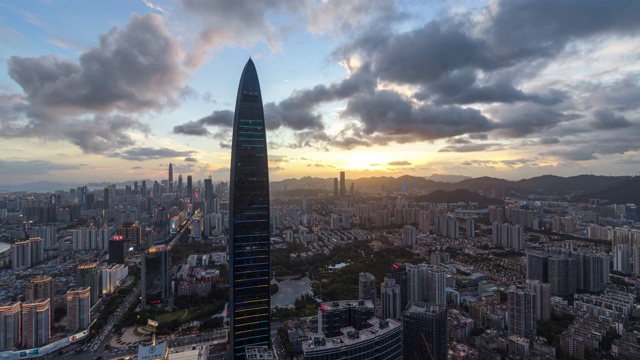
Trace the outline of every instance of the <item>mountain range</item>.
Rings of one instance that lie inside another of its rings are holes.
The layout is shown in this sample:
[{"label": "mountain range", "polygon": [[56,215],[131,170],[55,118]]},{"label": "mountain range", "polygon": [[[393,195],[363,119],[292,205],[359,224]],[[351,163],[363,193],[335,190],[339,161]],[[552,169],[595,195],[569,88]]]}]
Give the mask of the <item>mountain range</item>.
[{"label": "mountain range", "polygon": [[[595,198],[607,200],[611,203],[633,203],[640,204],[640,176],[607,176],[585,175],[566,177],[547,175],[514,181],[490,177],[469,178],[464,176],[434,175],[429,178],[406,175],[398,177],[370,177],[354,179],[346,179],[348,193],[352,183],[357,192],[369,192],[380,193],[384,191],[394,192],[405,191],[414,194],[426,195],[438,190],[450,192],[461,189],[487,196],[510,196],[543,195],[561,197],[568,201],[584,201]],[[274,193],[295,190],[313,190],[317,192],[333,192],[334,178],[303,177],[299,179],[288,179],[271,183]],[[47,192],[78,187],[84,185],[49,181],[12,185],[0,184],[0,192],[22,191],[33,192]],[[91,189],[101,189],[113,182],[86,184]],[[115,183],[119,187],[133,184],[133,180]],[[452,201],[465,201],[457,199],[463,193],[458,193],[451,196]],[[153,180],[147,180],[147,185],[152,184]],[[444,198],[440,193],[439,198]]]}]

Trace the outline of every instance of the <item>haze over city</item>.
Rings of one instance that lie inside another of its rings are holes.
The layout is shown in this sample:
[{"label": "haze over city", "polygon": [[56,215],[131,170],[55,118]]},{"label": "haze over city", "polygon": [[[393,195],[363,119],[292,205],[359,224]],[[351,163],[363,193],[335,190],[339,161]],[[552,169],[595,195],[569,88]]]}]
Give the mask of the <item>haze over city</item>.
[{"label": "haze over city", "polygon": [[559,2],[555,1],[324,1],[230,2],[197,0],[116,2],[1,1],[0,6],[0,135],[4,150],[0,165],[0,183],[13,184],[45,180],[84,182],[163,178],[170,161],[178,174],[192,174],[196,178],[228,179],[231,128],[238,73],[248,57],[253,57],[261,77],[268,133],[271,180],[307,176],[333,177],[337,171],[347,171],[350,177],[449,174],[517,179],[549,174],[636,175],[640,161],[638,135],[640,24],[637,20],[640,3],[623,0],[613,7],[600,1]]}]

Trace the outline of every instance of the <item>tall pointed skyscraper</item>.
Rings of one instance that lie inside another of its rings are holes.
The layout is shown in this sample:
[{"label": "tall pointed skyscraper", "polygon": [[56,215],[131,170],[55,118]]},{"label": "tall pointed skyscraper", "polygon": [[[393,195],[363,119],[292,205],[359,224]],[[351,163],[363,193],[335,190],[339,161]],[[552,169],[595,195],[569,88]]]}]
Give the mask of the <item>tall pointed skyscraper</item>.
[{"label": "tall pointed skyscraper", "polygon": [[235,109],[232,145],[230,187],[229,237],[230,325],[231,359],[244,359],[247,346],[270,346],[270,279],[269,188],[267,148],[262,100],[258,77],[253,61],[250,58],[245,66],[240,80]]},{"label": "tall pointed skyscraper", "polygon": [[168,192],[172,193],[173,191],[173,168],[172,163],[169,164],[168,175]]}]

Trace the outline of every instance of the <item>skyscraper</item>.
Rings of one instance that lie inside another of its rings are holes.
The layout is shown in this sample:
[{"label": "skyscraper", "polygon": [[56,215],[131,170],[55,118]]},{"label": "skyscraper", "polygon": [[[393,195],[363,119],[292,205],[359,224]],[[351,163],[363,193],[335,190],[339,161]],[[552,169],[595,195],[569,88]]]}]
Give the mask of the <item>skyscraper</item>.
[{"label": "skyscraper", "polygon": [[371,274],[367,272],[361,272],[359,275],[359,300],[371,300],[375,308],[376,302],[376,290],[375,277]]},{"label": "skyscraper", "polygon": [[50,299],[50,303],[53,307],[54,301],[54,291],[53,280],[51,276],[45,275],[37,275],[36,277],[31,279],[28,284],[25,292],[25,296],[26,300],[34,300],[43,299],[47,298]]},{"label": "skyscraper", "polygon": [[446,360],[448,353],[447,343],[448,339],[447,314],[447,307],[443,304],[433,304],[421,302],[418,302],[409,304],[403,314],[403,332],[404,360],[421,360],[425,359],[442,360]]},{"label": "skyscraper", "polygon": [[0,351],[9,350],[13,348],[21,342],[21,325],[20,321],[21,311],[21,304],[19,301],[12,303],[4,303],[0,304]]},{"label": "skyscraper", "polygon": [[521,289],[514,286],[511,286],[508,291],[508,332],[509,336],[514,335],[518,335],[531,340],[535,338],[536,334],[536,321],[537,317],[536,302],[536,293],[530,290]]},{"label": "skyscraper", "polygon": [[346,172],[342,171],[340,173],[340,187],[339,191],[340,197],[344,197],[346,194],[346,184],[345,173]]},{"label": "skyscraper", "polygon": [[395,279],[385,277],[384,281],[381,285],[380,298],[381,296],[381,309],[382,319],[386,319],[391,318],[396,319],[400,318],[402,309],[401,300],[401,296],[400,292],[401,288],[400,285],[396,284]]},{"label": "skyscraper", "polygon": [[73,288],[68,290],[66,295],[67,307],[67,330],[72,331],[83,330],[88,327],[91,321],[90,312],[91,314],[90,295],[90,288]]},{"label": "skyscraper", "polygon": [[164,245],[158,245],[150,248],[146,251],[142,257],[141,284],[141,307],[144,309],[152,307],[160,307],[169,305],[171,297],[171,285],[170,262],[169,250],[172,247]]},{"label": "skyscraper", "polygon": [[168,192],[171,193],[173,192],[173,168],[172,163],[169,164],[168,175]]},{"label": "skyscraper", "polygon": [[22,308],[21,312],[22,316],[22,345],[27,348],[39,347],[46,344],[50,341],[51,333],[51,305],[49,299],[39,299],[22,303]]},{"label": "skyscraper", "polygon": [[79,265],[76,272],[76,287],[83,288],[90,287],[90,302],[92,306],[97,302],[98,298],[99,290],[98,288],[99,284],[97,263],[88,263],[90,264]]},{"label": "skyscraper", "polygon": [[192,177],[193,176],[189,175],[187,177],[187,190],[186,188],[187,193],[186,195],[190,200],[191,203],[193,203],[192,199],[193,195],[193,186]]},{"label": "skyscraper", "polygon": [[243,70],[238,89],[234,119],[231,160],[230,188],[229,235],[230,329],[230,337],[231,359],[244,359],[246,346],[270,346],[270,234],[268,162],[265,123],[259,80],[254,63],[250,58]]}]

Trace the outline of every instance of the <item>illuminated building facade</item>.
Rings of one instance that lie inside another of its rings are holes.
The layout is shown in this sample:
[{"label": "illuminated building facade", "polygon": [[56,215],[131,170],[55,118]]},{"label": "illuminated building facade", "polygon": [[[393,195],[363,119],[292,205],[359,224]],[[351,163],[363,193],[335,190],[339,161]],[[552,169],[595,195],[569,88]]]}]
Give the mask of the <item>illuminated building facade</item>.
[{"label": "illuminated building facade", "polygon": [[92,306],[97,302],[99,294],[99,285],[98,270],[97,263],[91,263],[89,264],[79,265],[76,272],[76,287],[81,288],[90,288],[90,301]]},{"label": "illuminated building facade", "polygon": [[90,293],[90,288],[77,288],[75,289],[71,289],[66,293],[67,311],[67,330],[73,331],[82,330],[88,327],[91,321],[90,312],[91,314]]},{"label": "illuminated building facade", "polygon": [[244,359],[247,346],[270,346],[270,215],[268,166],[267,147],[264,116],[260,87],[255,65],[251,59],[245,65],[239,84],[235,111],[232,144],[231,165],[229,237],[230,327],[231,359]]},{"label": "illuminated building facade", "polygon": [[21,302],[16,302],[14,303],[10,303],[0,304],[0,351],[9,350],[18,345],[21,341]]},{"label": "illuminated building facade", "polygon": [[50,341],[51,333],[51,319],[52,313],[49,299],[41,299],[22,303],[22,345],[27,348],[32,348],[41,346],[46,344]]}]

